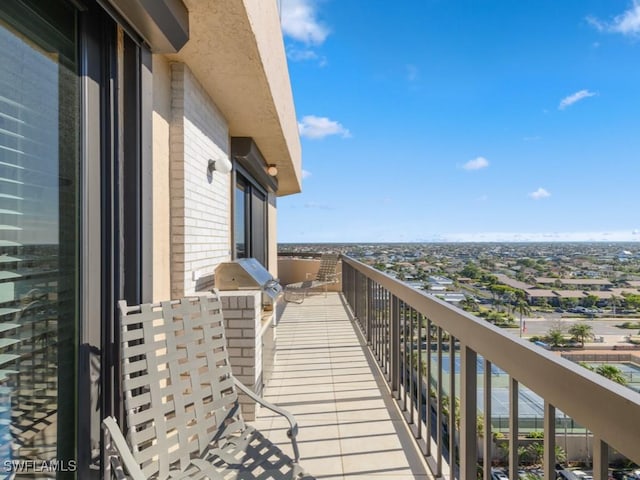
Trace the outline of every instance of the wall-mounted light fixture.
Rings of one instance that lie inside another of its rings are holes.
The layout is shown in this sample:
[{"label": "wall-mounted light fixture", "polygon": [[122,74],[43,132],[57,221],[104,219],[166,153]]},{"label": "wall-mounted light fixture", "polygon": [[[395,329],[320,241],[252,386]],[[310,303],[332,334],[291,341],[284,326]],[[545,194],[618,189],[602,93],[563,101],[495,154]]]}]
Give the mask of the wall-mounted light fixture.
[{"label": "wall-mounted light fixture", "polygon": [[227,158],[223,157],[216,160],[210,159],[208,163],[208,173],[211,174],[215,171],[224,174],[228,174],[232,169],[232,164]]},{"label": "wall-mounted light fixture", "polygon": [[278,172],[278,169],[276,165],[268,165],[267,169],[267,173],[271,176],[273,177],[277,176]]}]

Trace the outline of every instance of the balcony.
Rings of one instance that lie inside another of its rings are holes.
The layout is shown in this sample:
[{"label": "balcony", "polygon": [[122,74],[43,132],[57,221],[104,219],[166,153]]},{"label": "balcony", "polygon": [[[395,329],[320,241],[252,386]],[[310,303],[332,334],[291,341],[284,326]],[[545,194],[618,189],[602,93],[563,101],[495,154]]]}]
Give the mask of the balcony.
[{"label": "balcony", "polygon": [[[278,326],[278,350],[275,371],[266,391],[267,398],[289,409],[299,419],[302,463],[316,478],[477,478],[480,471],[484,480],[491,479],[491,469],[482,469],[483,458],[495,459],[499,450],[509,478],[517,478],[525,466],[521,454],[525,446],[534,442],[525,435],[534,432],[541,437],[538,464],[542,463],[541,478],[556,479],[557,448],[578,457],[582,447],[597,479],[609,479],[609,460],[621,455],[640,463],[640,395],[514,336],[443,302],[411,288],[353,259],[342,257],[342,292],[320,292],[307,298],[302,304],[286,304]],[[271,438],[283,444],[286,426],[262,410],[256,422]],[[314,262],[307,260],[293,270],[313,272]]]}]

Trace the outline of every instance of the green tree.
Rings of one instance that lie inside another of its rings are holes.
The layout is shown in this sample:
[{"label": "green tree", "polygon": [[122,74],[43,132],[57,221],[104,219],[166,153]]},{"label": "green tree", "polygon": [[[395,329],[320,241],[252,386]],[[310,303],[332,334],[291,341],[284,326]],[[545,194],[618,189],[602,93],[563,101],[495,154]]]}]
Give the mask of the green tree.
[{"label": "green tree", "polygon": [[582,302],[583,306],[587,307],[588,308],[595,306],[598,300],[599,300],[597,296],[593,295],[589,295],[583,299]]},{"label": "green tree", "polygon": [[636,309],[640,308],[640,295],[636,294],[626,294],[628,295],[624,295],[624,301],[627,308]]},{"label": "green tree", "polygon": [[560,304],[563,309],[568,309],[576,306],[578,302],[578,299],[574,298],[561,298],[560,300]]},{"label": "green tree", "polygon": [[479,311],[479,305],[477,301],[474,297],[470,296],[466,296],[465,299],[460,302],[461,306],[466,310],[473,312],[475,312]]},{"label": "green tree", "polygon": [[584,322],[580,322],[573,325],[569,328],[568,333],[573,336],[576,341],[580,342],[581,346],[584,347],[585,341],[594,338],[593,330],[592,326]]},{"label": "green tree", "polygon": [[468,262],[460,273],[461,275],[469,278],[476,279],[480,278],[481,274],[481,270],[480,269],[476,264],[472,262]]}]

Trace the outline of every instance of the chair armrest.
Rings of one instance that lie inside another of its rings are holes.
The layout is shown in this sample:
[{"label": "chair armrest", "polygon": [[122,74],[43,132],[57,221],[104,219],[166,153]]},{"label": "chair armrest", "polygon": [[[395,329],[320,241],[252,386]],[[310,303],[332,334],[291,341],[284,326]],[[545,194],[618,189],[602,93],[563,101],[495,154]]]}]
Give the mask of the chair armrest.
[{"label": "chair armrest", "polygon": [[[145,480],[145,477],[140,467],[133,456],[125,439],[116,421],[113,417],[107,417],[102,421],[105,432],[105,462],[114,467],[114,472],[118,480],[130,479],[135,480]],[[129,473],[129,477],[125,475],[120,460],[122,462]]]},{"label": "chair armrest", "polygon": [[291,413],[266,401],[234,377],[234,381],[237,388],[248,396],[253,400],[268,409],[286,418],[290,425],[290,429],[286,432],[291,441],[294,453],[294,460],[297,464],[299,460],[299,452],[296,439],[298,432],[298,425],[296,420]]}]

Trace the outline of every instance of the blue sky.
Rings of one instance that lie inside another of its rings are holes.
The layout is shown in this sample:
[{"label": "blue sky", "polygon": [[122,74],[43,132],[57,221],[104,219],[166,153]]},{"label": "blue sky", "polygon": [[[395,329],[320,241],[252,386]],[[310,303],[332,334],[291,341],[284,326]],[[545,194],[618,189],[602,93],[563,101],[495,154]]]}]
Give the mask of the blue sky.
[{"label": "blue sky", "polygon": [[278,229],[280,242],[369,242],[458,240],[640,240],[640,217],[638,213],[640,174],[640,0],[408,0],[393,2],[377,0],[281,0],[282,24],[303,151],[303,193],[278,199]]}]

